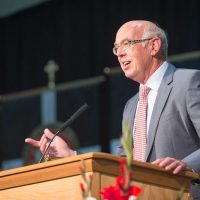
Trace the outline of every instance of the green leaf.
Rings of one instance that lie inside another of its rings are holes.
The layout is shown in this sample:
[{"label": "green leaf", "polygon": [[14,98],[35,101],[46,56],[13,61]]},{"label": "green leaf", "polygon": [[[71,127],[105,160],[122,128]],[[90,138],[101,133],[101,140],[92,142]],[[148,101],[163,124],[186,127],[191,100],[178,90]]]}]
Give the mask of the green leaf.
[{"label": "green leaf", "polygon": [[130,129],[128,127],[127,123],[124,123],[123,126],[123,131],[124,133],[122,138],[121,139],[121,143],[124,149],[125,153],[127,157],[127,162],[128,166],[131,166],[132,160],[133,160],[132,155],[132,135]]}]

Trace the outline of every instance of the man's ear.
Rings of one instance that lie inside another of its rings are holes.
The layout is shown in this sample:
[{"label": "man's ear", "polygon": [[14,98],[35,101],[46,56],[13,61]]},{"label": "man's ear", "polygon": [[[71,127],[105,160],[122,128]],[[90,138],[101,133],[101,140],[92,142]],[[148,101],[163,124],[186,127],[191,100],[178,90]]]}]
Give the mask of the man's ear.
[{"label": "man's ear", "polygon": [[154,56],[160,51],[161,45],[161,39],[157,37],[154,38],[153,37],[150,41],[150,44],[149,45],[151,49],[151,55]]}]

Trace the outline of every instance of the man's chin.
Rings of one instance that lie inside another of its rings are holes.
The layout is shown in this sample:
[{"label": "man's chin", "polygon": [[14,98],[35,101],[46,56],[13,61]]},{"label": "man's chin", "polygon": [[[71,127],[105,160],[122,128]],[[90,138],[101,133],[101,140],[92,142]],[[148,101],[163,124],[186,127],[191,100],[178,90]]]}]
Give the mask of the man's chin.
[{"label": "man's chin", "polygon": [[124,72],[124,73],[126,77],[127,78],[133,80],[133,75],[127,72]]},{"label": "man's chin", "polygon": [[130,74],[126,73],[125,74],[126,78],[133,80],[131,81],[140,82],[137,80],[137,76],[133,76],[135,75],[128,73]]}]

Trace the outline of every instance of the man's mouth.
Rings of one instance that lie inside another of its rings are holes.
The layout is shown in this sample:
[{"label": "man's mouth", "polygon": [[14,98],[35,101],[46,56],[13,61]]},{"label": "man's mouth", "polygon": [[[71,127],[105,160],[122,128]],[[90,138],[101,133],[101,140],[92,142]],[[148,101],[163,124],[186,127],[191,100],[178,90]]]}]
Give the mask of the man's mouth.
[{"label": "man's mouth", "polygon": [[130,61],[127,61],[123,62],[123,65],[126,67],[132,62]]}]

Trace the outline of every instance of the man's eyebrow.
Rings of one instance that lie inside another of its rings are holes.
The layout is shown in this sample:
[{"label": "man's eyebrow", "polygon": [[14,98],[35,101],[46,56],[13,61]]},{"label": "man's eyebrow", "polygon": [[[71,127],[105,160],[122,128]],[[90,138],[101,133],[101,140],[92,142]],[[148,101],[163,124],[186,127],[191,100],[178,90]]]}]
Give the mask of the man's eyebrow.
[{"label": "man's eyebrow", "polygon": [[[128,38],[123,39],[120,43],[122,43],[127,40],[132,40]],[[114,46],[119,45],[118,43],[114,43]]]}]

